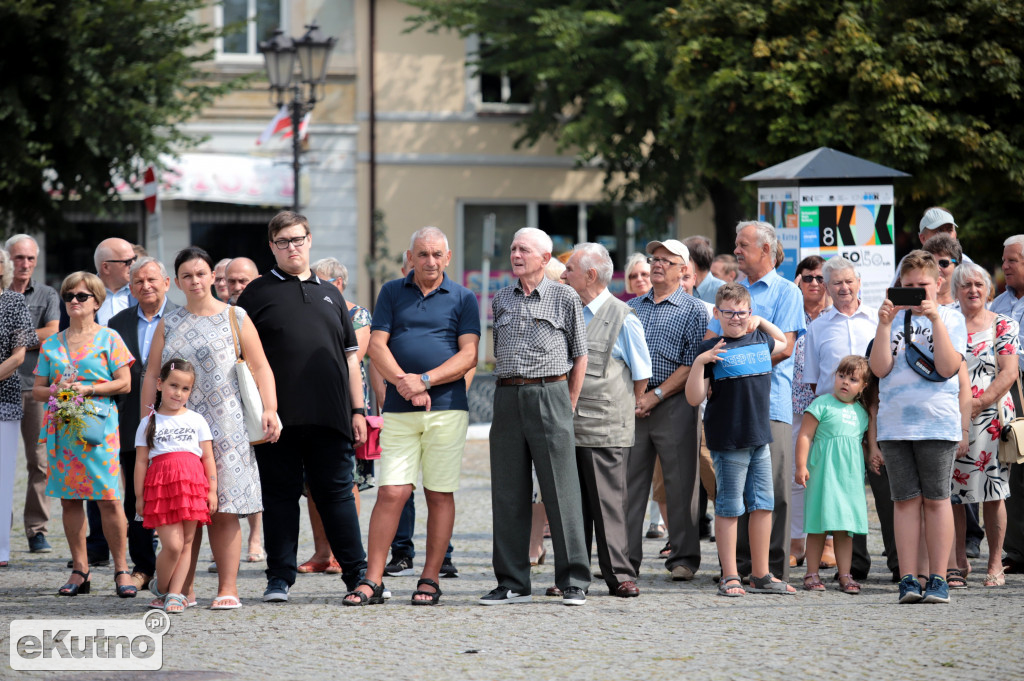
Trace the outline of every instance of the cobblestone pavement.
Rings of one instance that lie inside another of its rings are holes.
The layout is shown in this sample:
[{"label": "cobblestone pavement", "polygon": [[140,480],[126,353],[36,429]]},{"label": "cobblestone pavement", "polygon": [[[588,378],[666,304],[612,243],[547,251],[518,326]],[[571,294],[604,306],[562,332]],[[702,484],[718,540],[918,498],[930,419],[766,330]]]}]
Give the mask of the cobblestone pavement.
[{"label": "cobblestone pavement", "polygon": [[[637,600],[608,597],[603,582],[593,585],[586,607],[568,608],[541,593],[553,580],[550,564],[534,568],[533,603],[485,608],[475,601],[495,585],[490,567],[491,523],[487,443],[468,443],[453,542],[460,578],[442,580],[442,606],[431,608],[409,606],[416,578],[388,578],[394,597],[386,606],[342,608],[343,583],[336,577],[300,574],[287,604],[263,604],[264,565],[243,563],[239,583],[243,609],[217,612],[201,607],[173,617],[164,642],[163,673],[80,672],[13,672],[8,665],[10,620],[29,618],[141,618],[150,599],[147,591],[134,600],[117,600],[112,590],[112,568],[93,568],[94,593],[66,599],[54,595],[69,573],[59,514],[50,523],[52,554],[29,554],[20,525],[25,481],[20,457],[11,566],[0,571],[0,678],[143,679],[357,678],[370,679],[785,679],[973,679],[999,681],[1024,678],[1020,634],[1024,613],[1024,575],[1010,575],[1004,588],[983,589],[984,560],[975,560],[969,589],[955,592],[950,605],[897,606],[895,586],[889,583],[876,523],[869,541],[875,565],[861,596],[846,596],[835,590],[791,596],[750,595],[735,600],[716,597],[713,581],[718,569],[714,543],[703,542],[703,564],[695,582],[672,583],[657,556],[662,540],[649,540]],[[207,606],[216,588],[216,576],[205,572],[205,559],[196,585],[201,606]],[[304,507],[299,561],[313,553]],[[375,495],[363,494],[363,537]],[[417,517],[417,548],[422,552],[426,517]]]}]

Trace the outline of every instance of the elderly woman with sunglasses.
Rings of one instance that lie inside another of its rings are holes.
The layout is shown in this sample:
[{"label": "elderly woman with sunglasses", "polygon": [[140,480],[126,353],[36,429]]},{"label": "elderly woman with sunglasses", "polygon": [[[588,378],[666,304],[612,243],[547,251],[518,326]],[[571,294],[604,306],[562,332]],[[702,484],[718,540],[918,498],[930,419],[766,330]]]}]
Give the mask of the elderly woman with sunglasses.
[{"label": "elderly woman with sunglasses", "polygon": [[[135,360],[118,334],[96,322],[95,317],[106,296],[105,286],[95,274],[75,271],[63,281],[59,291],[71,323],[66,330],[51,336],[42,344],[35,372],[34,399],[49,404],[39,437],[47,443],[49,473],[45,494],[61,499],[64,530],[72,555],[73,575],[57,594],[64,596],[90,593],[91,585],[86,546],[86,523],[82,500],[96,500],[101,512],[103,530],[114,560],[116,594],[123,598],[135,597],[137,589],[132,585],[126,559],[127,524],[120,500],[120,449],[117,408],[111,397],[130,391],[130,366]],[[82,397],[86,412],[82,421],[86,431],[71,429],[51,412],[57,391],[72,391]],[[99,422],[102,432],[90,433],[88,427]]]}]

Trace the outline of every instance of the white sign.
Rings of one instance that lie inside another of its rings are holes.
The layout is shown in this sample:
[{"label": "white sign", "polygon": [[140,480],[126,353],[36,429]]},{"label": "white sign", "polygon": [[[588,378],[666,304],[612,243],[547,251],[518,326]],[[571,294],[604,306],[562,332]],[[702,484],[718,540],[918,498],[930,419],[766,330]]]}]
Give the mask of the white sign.
[{"label": "white sign", "polygon": [[163,635],[169,630],[169,617],[162,610],[149,610],[141,619],[98,619],[12,620],[9,631],[10,651],[10,666],[13,670],[26,671],[144,671],[161,669],[163,662]]}]

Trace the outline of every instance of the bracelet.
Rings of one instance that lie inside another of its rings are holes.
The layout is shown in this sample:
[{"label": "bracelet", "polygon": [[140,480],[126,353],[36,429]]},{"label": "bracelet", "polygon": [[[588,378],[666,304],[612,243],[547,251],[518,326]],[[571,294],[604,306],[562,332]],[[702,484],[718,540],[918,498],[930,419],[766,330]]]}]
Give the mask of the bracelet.
[{"label": "bracelet", "polygon": [[367,411],[365,407],[353,407],[351,410],[351,415],[361,415],[365,417],[367,416]]}]

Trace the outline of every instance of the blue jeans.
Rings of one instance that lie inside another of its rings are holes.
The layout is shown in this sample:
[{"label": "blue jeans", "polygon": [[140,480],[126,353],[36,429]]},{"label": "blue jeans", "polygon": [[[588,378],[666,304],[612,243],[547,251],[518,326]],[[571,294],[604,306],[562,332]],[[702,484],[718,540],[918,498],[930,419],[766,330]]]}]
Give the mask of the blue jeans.
[{"label": "blue jeans", "polygon": [[761,510],[774,511],[774,499],[772,467],[769,445],[735,450],[709,450],[716,474],[717,485],[715,505],[715,515],[723,517],[740,517],[746,512]]},{"label": "blue jeans", "polygon": [[[391,545],[391,553],[392,559],[407,557],[411,560],[415,557],[415,551],[413,539],[415,524],[415,510],[414,493],[410,493],[401,514],[395,537]],[[453,545],[449,542],[445,558],[450,560],[453,552]]]}]

